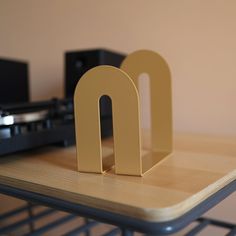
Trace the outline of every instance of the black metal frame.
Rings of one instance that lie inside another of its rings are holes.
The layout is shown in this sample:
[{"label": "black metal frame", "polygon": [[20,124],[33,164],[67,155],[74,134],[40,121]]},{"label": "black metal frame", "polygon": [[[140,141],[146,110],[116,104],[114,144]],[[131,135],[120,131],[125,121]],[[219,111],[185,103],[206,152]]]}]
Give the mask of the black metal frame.
[{"label": "black metal frame", "polygon": [[[25,233],[24,236],[34,236],[43,235],[47,232],[70,221],[80,217],[74,214],[68,214],[37,228],[35,225],[36,221],[40,220],[47,216],[52,215],[58,212],[57,210],[51,208],[45,209],[41,209],[41,211],[37,213],[34,213],[33,209],[39,207],[40,205],[33,204],[29,202],[23,206],[17,208],[13,210],[7,212],[0,215],[0,221],[7,222],[11,217],[20,216],[20,214],[27,212],[28,216],[22,219],[18,217],[18,219],[13,223],[8,224],[4,226],[0,227],[0,235],[7,235],[11,233],[17,232],[20,228],[25,226],[29,226],[28,233]],[[84,224],[71,229],[62,236],[75,236],[81,233],[85,233],[86,236],[90,236],[90,230],[100,224],[99,222],[85,218],[84,220]],[[103,236],[114,236],[121,232],[119,228],[114,228],[107,231]]]},{"label": "black metal frame", "polygon": [[194,221],[196,220],[200,223],[186,235],[190,236],[194,235],[200,230],[210,224],[231,229],[231,234],[227,235],[234,235],[236,229],[236,225],[224,222],[211,219],[198,218],[203,214],[221,201],[236,190],[236,180],[235,180],[211,196],[188,212],[176,219],[170,221],[164,222],[149,222],[102,210],[69,202],[55,198],[32,192],[4,185],[0,185],[0,193],[12,196],[28,201],[32,201],[35,203],[45,205],[53,208],[59,210],[67,212],[84,217],[98,221],[110,224],[117,226],[121,229],[123,235],[132,235],[132,232],[135,231],[153,235],[166,235],[171,234],[178,231],[182,229]]},{"label": "black metal frame", "polygon": [[234,224],[223,221],[218,220],[205,217],[201,217],[197,219],[198,225],[196,226],[187,233],[186,232],[185,236],[194,236],[196,235],[208,226],[210,226],[210,225],[219,227],[228,229],[230,231],[225,235],[228,236],[235,236],[236,234],[236,224]]}]

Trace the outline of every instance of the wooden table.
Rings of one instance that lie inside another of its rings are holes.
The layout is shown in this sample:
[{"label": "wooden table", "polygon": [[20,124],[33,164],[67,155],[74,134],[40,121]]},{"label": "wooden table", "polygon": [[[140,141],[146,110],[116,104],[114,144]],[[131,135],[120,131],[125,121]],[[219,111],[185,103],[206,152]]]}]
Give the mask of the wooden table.
[{"label": "wooden table", "polygon": [[[0,192],[12,195],[29,200],[37,201],[70,211],[75,211],[83,215],[118,225],[124,224],[124,226],[136,230],[149,233],[172,232],[185,225],[216,204],[235,189],[236,169],[236,137],[214,137],[199,135],[176,134],[174,138],[174,152],[166,159],[142,177],[115,175],[113,169],[102,175],[98,174],[80,173],[76,172],[76,156],[75,147],[64,148],[48,147],[24,153],[7,156],[0,158]],[[110,141],[105,141],[104,152],[110,152]]]}]

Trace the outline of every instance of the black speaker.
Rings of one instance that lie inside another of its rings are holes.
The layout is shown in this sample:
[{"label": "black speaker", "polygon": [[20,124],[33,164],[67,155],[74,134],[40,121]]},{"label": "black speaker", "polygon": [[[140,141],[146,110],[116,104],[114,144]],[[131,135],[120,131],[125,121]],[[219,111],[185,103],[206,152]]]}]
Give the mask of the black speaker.
[{"label": "black speaker", "polygon": [[14,103],[23,102],[28,102],[29,100],[29,92],[28,71],[28,65],[27,63],[15,60],[3,59],[0,58],[0,104]]},{"label": "black speaker", "polygon": [[125,56],[126,55],[122,54],[108,50],[102,49],[95,49],[93,50],[73,51],[65,53],[65,96],[67,97],[71,97],[73,96],[75,87],[78,81],[83,74],[90,69],[96,66],[101,65],[110,65],[114,66],[119,67]]},{"label": "black speaker", "polygon": [[[65,53],[65,97],[73,97],[74,91],[77,84],[82,75],[87,71],[92,68],[96,66],[103,65],[111,65],[119,68],[121,64],[125,57],[124,54],[103,49],[96,49],[92,50],[74,51]],[[111,101],[109,97],[103,96],[100,100],[101,129],[102,137],[110,136],[112,133],[112,116]]]}]

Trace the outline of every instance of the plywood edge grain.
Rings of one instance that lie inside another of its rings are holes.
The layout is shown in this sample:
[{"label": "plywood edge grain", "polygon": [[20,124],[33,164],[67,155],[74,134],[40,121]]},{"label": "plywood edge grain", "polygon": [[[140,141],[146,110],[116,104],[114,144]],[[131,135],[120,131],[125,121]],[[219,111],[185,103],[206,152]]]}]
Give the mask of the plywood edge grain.
[{"label": "plywood edge grain", "polygon": [[211,184],[202,190],[197,193],[190,196],[181,202],[177,204],[168,207],[156,209],[145,209],[146,212],[148,216],[145,220],[157,222],[163,222],[173,220],[179,217],[180,217],[195,207],[206,200],[214,194],[219,191],[225,187],[233,181],[236,180],[236,170],[234,170],[222,178],[221,178],[217,181]]},{"label": "plywood edge grain", "polygon": [[202,190],[195,194],[191,195],[184,200],[174,205],[166,207],[160,208],[143,208],[106,200],[71,192],[49,187],[42,185],[29,182],[8,177],[0,176],[0,182],[5,185],[44,195],[53,197],[75,203],[115,213],[146,221],[151,222],[163,222],[173,220],[183,215],[223,188],[236,179],[236,170],[229,173],[215,182],[211,184]]}]

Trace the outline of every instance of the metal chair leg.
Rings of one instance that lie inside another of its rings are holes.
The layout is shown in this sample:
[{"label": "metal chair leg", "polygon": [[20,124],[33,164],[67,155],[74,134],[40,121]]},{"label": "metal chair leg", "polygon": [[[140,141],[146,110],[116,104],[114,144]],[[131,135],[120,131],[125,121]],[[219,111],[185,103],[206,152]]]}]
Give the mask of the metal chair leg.
[{"label": "metal chair leg", "polygon": [[124,236],[133,236],[133,231],[132,231],[128,229],[122,228],[121,231],[121,235]]},{"label": "metal chair leg", "polygon": [[[27,202],[27,207],[28,205],[27,210],[29,218],[32,218],[33,216],[33,209],[32,208],[33,204],[31,202]],[[32,221],[29,222],[29,227],[30,233],[33,233],[35,228],[34,227],[34,222]]]}]

